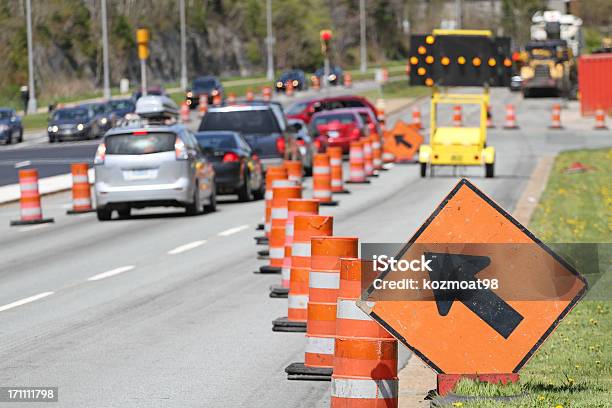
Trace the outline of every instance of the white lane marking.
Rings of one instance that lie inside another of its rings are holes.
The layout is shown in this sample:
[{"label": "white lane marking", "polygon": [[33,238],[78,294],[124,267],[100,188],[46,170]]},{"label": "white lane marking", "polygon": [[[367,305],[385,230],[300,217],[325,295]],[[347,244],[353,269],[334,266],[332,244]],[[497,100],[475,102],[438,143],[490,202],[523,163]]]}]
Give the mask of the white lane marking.
[{"label": "white lane marking", "polygon": [[29,231],[36,230],[48,227],[52,224],[50,223],[46,223],[42,224],[36,225],[20,228],[22,229],[19,229],[19,232],[25,232]]},{"label": "white lane marking", "polygon": [[175,255],[193,249],[202,245],[206,243],[208,241],[204,240],[198,240],[200,241],[195,241],[175,248],[167,252],[170,255]]},{"label": "white lane marking", "polygon": [[0,312],[2,312],[19,306],[27,304],[54,294],[54,292],[50,291],[48,292],[44,292],[25,298],[16,301],[2,306],[0,306]]},{"label": "white lane marking", "polygon": [[220,236],[227,236],[232,235],[241,231],[246,230],[250,226],[245,224],[237,227],[231,228],[227,230],[223,231],[218,234]]},{"label": "white lane marking", "polygon": [[23,161],[16,163],[15,162],[14,168],[18,168],[25,167],[31,165],[31,161],[29,160],[25,160],[27,161]]},{"label": "white lane marking", "polygon": [[128,265],[128,266],[119,267],[99,274],[93,276],[87,279],[89,281],[96,281],[100,280],[120,274],[126,272],[135,268],[136,267],[132,265]]}]

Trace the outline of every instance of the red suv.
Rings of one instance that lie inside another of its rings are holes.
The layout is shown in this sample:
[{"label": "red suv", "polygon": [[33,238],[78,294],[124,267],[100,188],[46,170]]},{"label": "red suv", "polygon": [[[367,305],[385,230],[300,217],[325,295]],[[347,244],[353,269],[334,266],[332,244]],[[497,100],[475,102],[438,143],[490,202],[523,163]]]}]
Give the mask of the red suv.
[{"label": "red suv", "polygon": [[310,131],[314,139],[319,140],[321,146],[338,146],[342,147],[343,153],[348,153],[351,142],[359,140],[362,137],[369,136],[369,130],[367,125],[358,112],[351,109],[337,109],[330,111],[324,111],[316,113],[312,118],[309,125]]},{"label": "red suv", "polygon": [[364,97],[352,95],[343,96],[319,98],[293,103],[285,112],[287,117],[290,118],[300,119],[307,123],[311,121],[313,115],[318,112],[346,108],[369,108],[374,114],[376,111],[375,107]]}]

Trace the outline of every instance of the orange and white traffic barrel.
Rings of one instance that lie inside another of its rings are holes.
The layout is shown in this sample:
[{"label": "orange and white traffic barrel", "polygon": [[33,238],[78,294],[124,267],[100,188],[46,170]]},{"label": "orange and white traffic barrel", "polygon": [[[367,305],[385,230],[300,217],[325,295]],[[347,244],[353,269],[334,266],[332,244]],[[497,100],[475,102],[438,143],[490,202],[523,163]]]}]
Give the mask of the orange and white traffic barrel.
[{"label": "orange and white traffic barrel", "polygon": [[[304,366],[300,366],[304,380],[309,375],[331,375],[332,371],[335,346],[337,302],[340,278],[340,258],[357,257],[358,251],[358,238],[354,237],[315,236],[311,238],[311,270],[309,276],[309,289],[307,323],[305,354]],[[298,370],[291,370],[287,367],[286,371],[290,374]]]},{"label": "orange and white traffic barrel", "polygon": [[331,407],[398,407],[398,389],[397,364],[398,343],[385,329],[357,307],[356,302],[361,297],[362,271],[362,260],[354,258],[341,258],[339,292],[337,300],[336,329],[331,390]]},{"label": "orange and white traffic barrel", "polygon": [[190,109],[188,103],[187,105],[187,101],[183,101],[181,105],[180,112],[181,122],[186,123],[190,122]]},{"label": "orange and white traffic barrel", "polygon": [[20,220],[14,220],[10,222],[10,226],[27,225],[54,222],[53,218],[43,218],[38,183],[38,171],[35,169],[23,169],[19,171],[20,199]]},{"label": "orange and white traffic barrel", "polygon": [[236,94],[234,93],[230,93],[228,94],[227,103],[230,105],[232,105],[236,103]]},{"label": "orange and white traffic barrel", "polygon": [[606,115],[603,109],[597,109],[595,115],[595,125],[594,129],[599,130],[605,130],[609,128],[606,125],[606,119],[605,117]]},{"label": "orange and white traffic barrel", "polygon": [[250,102],[254,100],[254,93],[251,88],[246,91],[246,99],[249,103]]},{"label": "orange and white traffic barrel", "polygon": [[508,104],[506,105],[505,114],[505,118],[504,129],[518,129],[515,110],[514,106],[512,104]]},{"label": "orange and white traffic barrel", "polygon": [[385,121],[385,112],[386,104],[384,99],[380,98],[376,100],[376,112],[377,118],[380,122],[384,123]]},{"label": "orange and white traffic barrel", "polygon": [[301,198],[302,187],[293,185],[295,186],[273,187],[273,196],[271,204],[270,219],[271,228],[269,238],[269,265],[264,265],[259,268],[259,273],[281,273],[284,255],[285,239],[285,232],[286,222],[288,215],[287,200],[291,198]]},{"label": "orange and white traffic barrel", "polygon": [[288,313],[287,317],[282,317],[273,321],[273,331],[295,331],[306,332],[307,310],[309,291],[309,276],[311,265],[311,238],[314,236],[331,236],[333,233],[333,217],[329,216],[315,215],[299,215],[294,217],[294,228],[293,241],[291,255],[290,286],[288,296]]},{"label": "orange and white traffic barrel", "polygon": [[348,88],[352,87],[352,76],[349,72],[345,72],[344,75],[344,87]]},{"label": "orange and white traffic barrel", "polygon": [[367,180],[364,165],[364,156],[363,145],[361,141],[355,141],[350,143],[349,160],[349,179],[346,183],[369,183],[369,180]]},{"label": "orange and white traffic barrel", "polygon": [[421,114],[420,110],[418,106],[415,106],[412,110],[412,124],[416,126],[419,130],[423,128],[422,125],[422,121]]},{"label": "orange and white traffic barrel", "polygon": [[551,123],[551,124],[548,129],[563,129],[563,127],[561,123],[561,106],[558,104],[554,104],[552,108]]},{"label": "orange and white traffic barrel", "polygon": [[208,110],[208,95],[204,94],[205,95],[200,95],[199,100],[198,111],[199,117],[203,117],[207,112]]},{"label": "orange and white traffic barrel", "polygon": [[291,80],[290,80],[285,83],[285,94],[286,96],[291,97],[294,95],[294,88],[293,84]]},{"label": "orange and white traffic barrel", "polygon": [[376,133],[369,135],[372,152],[372,161],[374,170],[382,170],[383,168],[382,153],[382,149],[380,136]]},{"label": "orange and white traffic barrel", "polygon": [[372,147],[369,138],[363,138],[362,141],[364,157],[364,170],[367,177],[370,177],[375,175],[374,171]]},{"label": "orange and white traffic barrel", "polygon": [[461,105],[455,105],[453,108],[453,114],[452,119],[454,128],[455,127],[461,127],[462,125],[462,109]]},{"label": "orange and white traffic barrel", "polygon": [[302,161],[292,160],[285,160],[283,164],[287,171],[288,179],[294,182],[298,185],[302,185],[303,171]]},{"label": "orange and white traffic barrel", "polygon": [[265,186],[266,186],[264,197],[265,202],[264,225],[264,232],[265,236],[255,238],[258,244],[267,245],[267,238],[271,229],[271,204],[273,196],[273,187],[290,186],[295,184],[287,179],[287,170],[282,166],[269,166],[266,172]]},{"label": "orange and white traffic barrel", "polygon": [[388,82],[389,78],[388,68],[382,68],[382,79],[384,83]]},{"label": "orange and white traffic barrel", "polygon": [[213,97],[213,105],[216,106],[220,106],[222,103],[222,97],[220,93],[216,93]]},{"label": "orange and white traffic barrel", "polygon": [[89,167],[87,163],[71,163],[72,185],[72,209],[67,211],[67,214],[77,214],[95,211],[92,206],[90,182],[89,181],[88,171]]},{"label": "orange and white traffic barrel", "polygon": [[343,155],[342,148],[338,146],[332,146],[327,148],[327,152],[329,156],[330,160],[331,178],[331,189],[333,194],[343,194],[350,193],[344,188],[343,173]]},{"label": "orange and white traffic barrel", "polygon": [[287,204],[288,214],[285,229],[285,238],[284,255],[281,272],[281,284],[271,286],[270,297],[277,298],[286,298],[288,294],[290,283],[291,253],[293,241],[294,229],[294,220],[296,216],[303,215],[317,215],[319,210],[319,201],[315,199],[288,199]]},{"label": "orange and white traffic barrel", "polygon": [[263,100],[266,101],[270,101],[272,98],[272,91],[271,87],[263,87],[262,92]]},{"label": "orange and white traffic barrel", "polygon": [[318,77],[314,75],[311,78],[311,85],[312,89],[316,91],[320,90],[320,81]]},{"label": "orange and white traffic barrel", "polygon": [[322,206],[334,206],[338,204],[338,202],[332,200],[331,176],[330,159],[328,154],[324,153],[316,153],[313,158],[313,198],[318,199]]}]

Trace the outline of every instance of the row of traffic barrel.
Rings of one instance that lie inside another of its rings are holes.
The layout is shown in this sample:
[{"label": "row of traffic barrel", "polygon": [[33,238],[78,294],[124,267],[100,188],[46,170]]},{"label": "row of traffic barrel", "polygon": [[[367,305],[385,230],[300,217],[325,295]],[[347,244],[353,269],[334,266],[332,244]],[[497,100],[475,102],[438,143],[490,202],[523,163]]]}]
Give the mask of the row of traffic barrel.
[{"label": "row of traffic barrel", "polygon": [[[34,168],[22,169],[18,172],[20,195],[20,218],[17,220],[11,220],[9,225],[14,226],[33,225],[54,222],[54,218],[44,217],[43,215],[39,185],[39,177],[38,170]],[[88,174],[89,166],[87,163],[71,163],[72,197],[72,204],[71,208],[67,210],[67,214],[81,214],[95,211],[92,204],[90,183]]]},{"label": "row of traffic barrel", "polygon": [[[301,162],[285,161],[283,165],[267,168],[264,224],[259,227],[265,234],[255,238],[258,245],[268,246],[267,250],[258,251],[258,258],[269,260],[255,273],[262,274],[280,274],[279,282],[270,287],[269,297],[277,299],[287,299],[287,314],[272,321],[272,332],[305,333],[304,360],[292,363],[285,368],[288,380],[305,381],[331,381],[331,407],[398,407],[398,343],[389,333],[357,306],[361,293],[363,261],[359,259],[359,238],[352,236],[334,236],[334,216],[321,214],[321,208],[342,204],[333,199],[335,194],[349,194],[344,182],[342,148],[330,146],[325,153],[316,154],[313,163],[311,198],[305,198]],[[382,157],[381,143],[378,135],[372,135],[351,144],[349,154],[349,173],[346,184],[368,184],[371,178],[386,170]]]}]

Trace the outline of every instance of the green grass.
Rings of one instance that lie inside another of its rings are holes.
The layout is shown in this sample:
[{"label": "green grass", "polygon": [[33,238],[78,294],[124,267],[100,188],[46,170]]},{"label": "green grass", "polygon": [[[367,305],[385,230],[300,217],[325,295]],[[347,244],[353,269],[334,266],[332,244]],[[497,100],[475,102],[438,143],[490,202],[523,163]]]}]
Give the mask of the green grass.
[{"label": "green grass", "polygon": [[35,114],[31,114],[23,116],[22,119],[23,126],[25,131],[29,131],[36,130],[46,129],[48,121],[48,113],[37,113]]},{"label": "green grass", "polygon": [[[454,405],[468,408],[477,407],[590,407],[612,407],[612,348],[609,343],[612,336],[611,300],[584,300],[577,305],[520,373],[522,378],[517,385],[501,386],[463,380],[458,384],[457,393],[464,395],[488,396],[525,395],[509,402],[486,400],[468,402]],[[571,242],[586,243],[609,243],[604,247],[608,253],[612,236],[611,216],[612,212],[612,148],[593,150],[580,150],[561,153],[556,159],[547,185],[530,226],[530,230],[547,243]],[[590,172],[569,174],[563,171],[576,160],[592,168]],[[605,277],[610,278],[610,262],[603,262]]]}]

